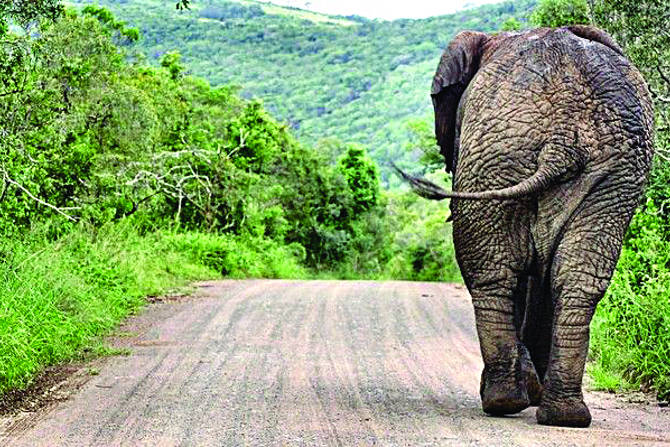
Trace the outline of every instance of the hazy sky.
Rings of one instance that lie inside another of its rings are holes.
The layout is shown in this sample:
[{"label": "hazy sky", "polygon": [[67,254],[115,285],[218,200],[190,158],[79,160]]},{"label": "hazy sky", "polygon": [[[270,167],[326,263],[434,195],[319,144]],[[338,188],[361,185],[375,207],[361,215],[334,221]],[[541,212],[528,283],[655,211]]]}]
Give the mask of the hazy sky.
[{"label": "hazy sky", "polygon": [[264,0],[277,4],[297,7],[330,14],[349,15],[354,14],[370,18],[394,19],[399,18],[422,18],[437,15],[448,14],[469,7],[487,3],[495,3],[503,0],[414,0],[402,1],[392,0],[388,1],[382,0]]}]

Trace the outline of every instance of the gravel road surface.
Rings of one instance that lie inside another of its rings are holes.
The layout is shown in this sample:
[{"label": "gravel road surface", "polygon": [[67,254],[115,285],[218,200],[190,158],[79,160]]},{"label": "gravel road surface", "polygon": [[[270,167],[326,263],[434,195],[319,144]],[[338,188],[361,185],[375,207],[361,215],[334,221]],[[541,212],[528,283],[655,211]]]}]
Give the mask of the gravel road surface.
[{"label": "gravel road surface", "polygon": [[361,445],[401,446],[466,445],[659,445],[670,442],[670,411],[650,402],[632,403],[623,398],[590,391],[586,397],[595,421],[588,430],[537,426],[533,408],[513,417],[495,418],[482,414],[478,394],[479,376],[482,368],[469,298],[463,286],[433,283],[388,282],[248,280],[204,283],[197,296],[152,305],[124,326],[113,343],[132,347],[132,354],[99,361],[99,374],[87,376],[66,400],[36,411],[0,418],[0,444],[16,446],[239,446],[338,446]]}]

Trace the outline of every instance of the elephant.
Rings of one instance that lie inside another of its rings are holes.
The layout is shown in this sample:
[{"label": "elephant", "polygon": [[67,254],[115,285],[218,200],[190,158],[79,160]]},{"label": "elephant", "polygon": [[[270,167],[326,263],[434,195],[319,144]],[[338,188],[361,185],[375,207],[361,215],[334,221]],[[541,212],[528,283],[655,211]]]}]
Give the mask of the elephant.
[{"label": "elephant", "polygon": [[513,414],[537,405],[536,418],[539,424],[578,427],[589,427],[592,418],[583,398],[582,383],[589,342],[589,326],[597,304],[605,293],[619,257],[624,235],[645,188],[653,155],[653,106],[644,79],[609,35],[596,27],[582,25],[489,35],[471,31],[460,32],[444,51],[432,84],[431,94],[435,113],[435,134],[448,171],[453,174],[451,193],[424,179],[401,173],[419,194],[432,199],[449,199],[457,261],[473,303],[477,332],[484,364],[480,392],[483,411],[491,415]]}]

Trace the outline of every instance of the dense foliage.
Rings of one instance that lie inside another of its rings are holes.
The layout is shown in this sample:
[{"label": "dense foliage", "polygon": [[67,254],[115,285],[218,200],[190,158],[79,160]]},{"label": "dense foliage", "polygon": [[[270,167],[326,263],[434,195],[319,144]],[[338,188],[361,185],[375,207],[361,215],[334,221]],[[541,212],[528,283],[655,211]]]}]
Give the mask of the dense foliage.
[{"label": "dense foliage", "polygon": [[[14,69],[20,74],[20,89],[9,94],[2,107],[3,133],[0,167],[6,183],[0,207],[0,224],[5,234],[21,231],[51,214],[60,214],[72,222],[85,221],[98,225],[132,215],[139,224],[151,230],[173,221],[185,228],[270,238],[281,243],[298,243],[311,263],[343,260],[350,242],[352,224],[378,204],[379,184],[376,168],[361,149],[335,166],[314,150],[299,144],[285,127],[272,119],[258,102],[242,100],[231,87],[213,88],[204,80],[184,75],[178,56],[166,53],[159,68],[127,63],[124,51],[114,44],[115,38],[126,44],[135,35],[101,10],[85,7],[82,17],[70,11],[59,21],[43,29],[40,39],[23,41],[28,55],[23,66]],[[365,164],[360,172],[354,161]]]},{"label": "dense foliage", "polygon": [[537,27],[557,27],[576,24],[590,24],[589,7],[585,0],[540,0],[530,17],[531,24]]},{"label": "dense foliage", "polygon": [[206,78],[214,85],[237,84],[243,86],[242,95],[262,98],[272,115],[289,124],[301,141],[313,144],[324,138],[336,137],[342,141],[363,144],[379,164],[383,183],[397,185],[398,181],[388,168],[387,161],[413,160],[413,154],[404,149],[413,136],[405,123],[410,118],[423,118],[433,111],[429,96],[430,82],[443,48],[460,29],[472,29],[493,32],[508,18],[515,17],[525,23],[535,0],[522,0],[486,6],[449,15],[419,20],[380,21],[356,17],[333,17],[251,1],[203,0],[192,2],[190,11],[177,11],[165,6],[165,0],[76,0],[77,4],[99,3],[109,8],[120,18],[140,28],[143,36],[138,48],[152,61],[159,62],[165,53],[178,49],[193,73]]},{"label": "dense foliage", "polygon": [[10,23],[16,23],[25,27],[38,18],[56,19],[62,12],[62,6],[60,0],[4,0],[0,5],[0,36],[4,36],[9,30]]}]

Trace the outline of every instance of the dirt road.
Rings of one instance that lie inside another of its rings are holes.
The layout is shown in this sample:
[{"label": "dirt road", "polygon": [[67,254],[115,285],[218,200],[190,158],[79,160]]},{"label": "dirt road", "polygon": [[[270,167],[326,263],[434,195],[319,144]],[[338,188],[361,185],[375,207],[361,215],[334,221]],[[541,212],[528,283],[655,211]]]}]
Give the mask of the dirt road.
[{"label": "dirt road", "polygon": [[25,414],[0,420],[3,444],[21,446],[207,445],[228,446],[302,445],[309,446],[381,445],[386,446],[479,445],[653,445],[670,443],[670,411],[657,406],[631,403],[598,392],[586,395],[595,421],[590,429],[571,429],[537,426],[532,408],[514,417],[490,418],[481,413],[477,386],[482,365],[478,350],[471,305],[463,287],[436,283],[250,280],[206,283],[198,297],[151,306],[140,316],[132,319],[122,330],[133,337],[119,337],[118,342],[132,345],[132,355],[102,361],[99,374],[92,376],[70,399],[34,414]]}]

